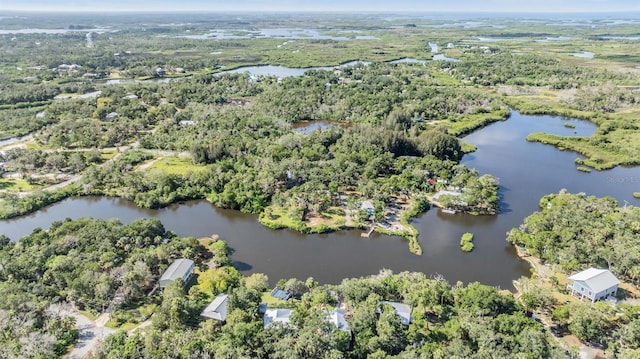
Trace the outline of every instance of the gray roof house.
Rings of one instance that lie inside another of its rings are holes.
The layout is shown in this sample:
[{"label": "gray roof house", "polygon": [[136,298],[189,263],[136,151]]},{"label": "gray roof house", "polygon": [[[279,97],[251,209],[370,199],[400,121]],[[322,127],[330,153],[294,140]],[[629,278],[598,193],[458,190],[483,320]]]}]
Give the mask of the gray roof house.
[{"label": "gray roof house", "polygon": [[266,309],[263,320],[264,324],[264,328],[266,328],[274,323],[290,324],[291,322],[290,318],[292,313],[292,309]]},{"label": "gray roof house", "polygon": [[201,316],[207,318],[213,319],[221,321],[225,321],[228,313],[228,294],[221,294],[216,296],[212,302],[202,311]]},{"label": "gray roof house", "polygon": [[[394,308],[395,312],[400,318],[403,325],[409,325],[411,322],[411,310],[412,310],[410,306],[406,304],[398,302],[382,301],[381,306],[385,304],[392,306]],[[377,313],[381,313],[381,307],[377,308]]]},{"label": "gray roof house", "polygon": [[338,329],[348,333],[351,335],[351,332],[349,324],[345,318],[345,311],[336,309],[328,313],[325,319],[326,321],[335,325]]},{"label": "gray roof house", "polygon": [[160,288],[163,289],[167,286],[166,285],[180,278],[182,279],[184,286],[188,283],[190,278],[194,271],[195,266],[194,261],[189,259],[181,258],[174,261],[167,269],[162,275],[159,281]]},{"label": "gray roof house", "polygon": [[593,302],[603,299],[605,299],[610,296],[615,296],[620,282],[608,269],[602,269],[590,268],[569,277],[573,282],[569,287],[571,294],[577,296],[581,299],[587,298]]},{"label": "gray roof house", "polygon": [[111,121],[115,120],[119,116],[117,112],[111,112],[105,115],[105,121]]},{"label": "gray roof house", "polygon": [[287,292],[276,287],[272,290],[270,295],[275,298],[282,300],[287,300],[291,298],[292,297],[291,293]]}]

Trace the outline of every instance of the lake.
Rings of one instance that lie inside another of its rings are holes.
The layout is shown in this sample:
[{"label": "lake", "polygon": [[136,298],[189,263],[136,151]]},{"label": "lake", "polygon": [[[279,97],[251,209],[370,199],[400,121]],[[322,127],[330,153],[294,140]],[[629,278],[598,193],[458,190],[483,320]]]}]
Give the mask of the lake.
[{"label": "lake", "polygon": [[[571,129],[564,126],[565,119],[547,116],[527,116],[514,112],[509,120],[496,123],[465,137],[464,141],[476,145],[479,150],[465,156],[462,162],[467,166],[476,168],[482,173],[492,173],[500,179],[501,209],[498,216],[474,216],[463,214],[446,214],[437,209],[430,210],[412,221],[420,232],[419,240],[425,253],[421,256],[410,254],[405,239],[374,234],[371,238],[360,238],[360,231],[347,231],[318,235],[305,235],[289,230],[271,230],[260,225],[255,216],[216,208],[204,200],[176,204],[160,210],[138,209],[133,203],[117,198],[95,197],[71,198],[27,216],[0,222],[0,231],[15,240],[37,227],[48,228],[53,221],[78,217],[118,218],[126,223],[140,217],[158,217],[168,229],[182,236],[203,237],[218,233],[235,251],[232,258],[236,267],[245,273],[262,272],[267,274],[273,283],[281,278],[297,277],[303,279],[312,276],[322,283],[338,283],[343,278],[374,274],[384,267],[397,272],[406,270],[423,272],[429,275],[442,275],[452,283],[476,281],[511,289],[513,280],[529,273],[529,266],[517,257],[512,246],[505,241],[506,231],[521,224],[525,217],[538,209],[537,204],[541,196],[566,188],[572,192],[585,192],[589,195],[609,196],[640,206],[640,201],[631,196],[640,184],[640,171],[636,168],[618,168],[607,171],[586,173],[577,171],[574,161],[578,154],[537,143],[530,143],[525,140],[527,133],[544,131],[561,135],[589,136],[597,127],[587,121],[570,120],[576,127]],[[471,232],[475,235],[473,252],[465,253],[460,250],[459,239],[463,232]]]},{"label": "lake", "polygon": [[574,53],[570,54],[575,57],[590,59],[593,59],[595,55],[593,52],[583,51],[582,52]]}]

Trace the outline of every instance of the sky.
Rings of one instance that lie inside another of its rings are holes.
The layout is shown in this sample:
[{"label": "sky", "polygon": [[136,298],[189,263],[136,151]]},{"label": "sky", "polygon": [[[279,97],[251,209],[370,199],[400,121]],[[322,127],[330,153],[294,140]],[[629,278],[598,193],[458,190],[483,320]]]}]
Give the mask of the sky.
[{"label": "sky", "polygon": [[218,12],[241,11],[325,11],[404,12],[533,12],[552,13],[575,12],[640,12],[640,0],[532,0],[528,1],[518,0],[0,0],[0,10],[56,11],[197,11]]}]

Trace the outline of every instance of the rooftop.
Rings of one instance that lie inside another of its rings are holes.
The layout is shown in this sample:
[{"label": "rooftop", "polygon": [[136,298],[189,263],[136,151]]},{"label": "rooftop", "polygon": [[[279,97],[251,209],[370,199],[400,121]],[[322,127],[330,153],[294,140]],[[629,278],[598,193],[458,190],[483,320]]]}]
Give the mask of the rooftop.
[{"label": "rooftop", "polygon": [[[411,307],[408,305],[403,303],[397,302],[385,301],[381,301],[381,305],[387,304],[393,307],[396,313],[401,319],[403,325],[409,325],[411,321]],[[377,310],[381,311],[381,307]]]},{"label": "rooftop", "polygon": [[288,300],[292,296],[291,293],[288,292],[277,288],[274,288],[271,293],[271,296],[278,299],[284,300]]},{"label": "rooftop", "polygon": [[160,279],[160,281],[174,281],[179,278],[183,278],[187,273],[191,271],[191,267],[195,264],[192,260],[183,258],[181,258],[174,261],[167,269],[163,274]]},{"label": "rooftop", "polygon": [[291,322],[290,317],[292,313],[292,309],[267,309],[264,316],[264,328],[268,327],[272,323],[279,323],[288,324]]},{"label": "rooftop", "polygon": [[337,309],[332,311],[327,314],[326,321],[334,324],[338,329],[346,332],[351,333],[350,327],[348,322],[346,321],[345,316],[345,312],[342,310],[337,310]]},{"label": "rooftop", "polygon": [[221,294],[216,296],[212,302],[202,311],[201,316],[222,321],[226,320],[227,309],[228,303],[228,294]]},{"label": "rooftop", "polygon": [[605,269],[590,268],[583,271],[573,275],[568,278],[572,280],[584,282],[593,292],[597,293],[612,287],[619,284],[619,281],[609,270]]}]

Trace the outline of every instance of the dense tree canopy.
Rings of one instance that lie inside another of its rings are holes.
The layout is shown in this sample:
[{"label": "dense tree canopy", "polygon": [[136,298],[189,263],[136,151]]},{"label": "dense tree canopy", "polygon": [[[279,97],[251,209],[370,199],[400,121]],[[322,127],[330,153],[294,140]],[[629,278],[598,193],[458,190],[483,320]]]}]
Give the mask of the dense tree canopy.
[{"label": "dense tree canopy", "polygon": [[640,278],[640,252],[635,250],[640,229],[640,209],[633,206],[618,207],[617,202],[611,197],[600,198],[567,193],[563,191],[558,194],[549,195],[542,198],[540,202],[541,211],[528,216],[521,227],[510,231],[507,238],[510,242],[525,248],[528,253],[550,263],[558,263],[569,272],[578,271],[590,266],[608,268],[620,278],[637,282]]}]

